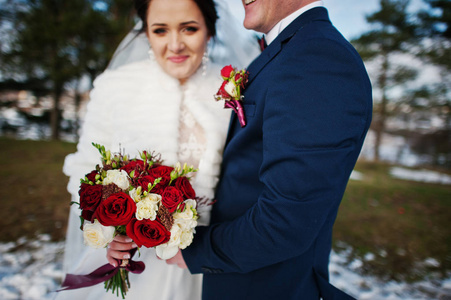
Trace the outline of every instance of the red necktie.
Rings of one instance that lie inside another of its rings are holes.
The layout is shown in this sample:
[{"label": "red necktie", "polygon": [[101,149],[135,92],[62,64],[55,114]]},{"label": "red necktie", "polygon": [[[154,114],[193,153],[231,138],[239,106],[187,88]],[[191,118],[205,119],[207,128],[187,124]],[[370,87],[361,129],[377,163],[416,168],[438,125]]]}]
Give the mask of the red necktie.
[{"label": "red necktie", "polygon": [[263,51],[267,46],[267,44],[264,36],[262,36],[262,37],[258,39],[258,41],[261,51]]}]

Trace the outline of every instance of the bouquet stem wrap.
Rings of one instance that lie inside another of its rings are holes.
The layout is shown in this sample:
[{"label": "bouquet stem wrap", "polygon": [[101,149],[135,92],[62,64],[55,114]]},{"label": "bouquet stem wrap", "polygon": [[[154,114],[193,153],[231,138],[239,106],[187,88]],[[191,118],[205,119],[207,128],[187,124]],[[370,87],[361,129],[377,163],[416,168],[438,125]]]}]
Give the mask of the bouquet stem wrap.
[{"label": "bouquet stem wrap", "polygon": [[62,289],[57,291],[61,291],[81,288],[88,287],[107,281],[113,278],[120,271],[124,270],[135,274],[139,274],[143,272],[145,268],[145,264],[141,261],[137,261],[129,260],[128,264],[124,268],[124,266],[119,265],[115,267],[109,264],[106,264],[102,266],[90,273],[85,275],[67,274],[62,284]]}]

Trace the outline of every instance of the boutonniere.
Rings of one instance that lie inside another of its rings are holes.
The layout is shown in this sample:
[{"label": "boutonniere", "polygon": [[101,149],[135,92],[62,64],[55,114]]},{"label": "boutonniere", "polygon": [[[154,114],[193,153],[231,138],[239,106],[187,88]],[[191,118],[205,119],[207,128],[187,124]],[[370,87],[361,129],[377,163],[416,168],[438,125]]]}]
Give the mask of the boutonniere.
[{"label": "boutonniere", "polygon": [[220,88],[216,94],[215,97],[216,100],[225,100],[224,108],[232,108],[237,115],[242,128],[246,125],[246,120],[242,103],[244,97],[241,93],[242,89],[244,89],[248,79],[248,72],[245,70],[238,70],[230,65],[229,65],[222,68],[221,72],[221,76],[224,80]]}]

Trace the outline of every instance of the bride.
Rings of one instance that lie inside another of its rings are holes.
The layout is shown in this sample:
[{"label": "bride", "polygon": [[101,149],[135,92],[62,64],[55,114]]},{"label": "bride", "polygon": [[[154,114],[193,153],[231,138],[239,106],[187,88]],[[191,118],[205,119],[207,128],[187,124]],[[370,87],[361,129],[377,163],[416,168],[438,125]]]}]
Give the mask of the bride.
[{"label": "bride", "polygon": [[[135,6],[143,27],[137,35],[125,39],[107,70],[95,80],[76,153],[66,156],[63,171],[69,178],[68,189],[72,196],[72,201],[78,202],[79,180],[99,163],[100,157],[92,142],[103,145],[114,153],[122,149],[132,157],[138,156],[138,151],[149,150],[159,152],[168,166],[180,161],[193,165],[199,169],[191,181],[197,195],[212,199],[219,174],[223,148],[227,132],[230,111],[223,109],[223,103],[216,102],[213,96],[221,85],[220,66],[214,63],[231,64],[243,69],[258,53],[258,48],[249,42],[245,32],[234,30],[233,17],[227,15],[227,8],[218,5],[218,12],[212,0],[134,0]],[[127,293],[127,299],[200,299],[202,278],[157,259],[154,249],[141,248],[139,258],[137,254],[133,259],[143,261],[146,265],[145,271],[138,275],[130,274],[131,289]],[[93,249],[83,245],[82,231],[80,230],[79,209],[74,204],[70,211],[63,271],[74,274],[87,274],[102,265],[108,263],[105,249]],[[116,295],[105,291],[102,283],[92,287],[57,292],[56,299],[117,299]],[[199,223],[208,223],[209,211],[200,211]],[[219,47],[209,47],[209,41],[213,39]],[[150,43],[149,57],[143,58],[142,54],[148,51]]]}]

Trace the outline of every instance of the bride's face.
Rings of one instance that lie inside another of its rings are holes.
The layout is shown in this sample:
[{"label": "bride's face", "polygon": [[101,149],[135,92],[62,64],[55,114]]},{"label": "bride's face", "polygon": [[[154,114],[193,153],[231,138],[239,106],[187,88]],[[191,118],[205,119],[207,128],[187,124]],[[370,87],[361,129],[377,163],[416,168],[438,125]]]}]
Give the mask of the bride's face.
[{"label": "bride's face", "polygon": [[147,22],[147,33],[150,44],[154,52],[156,60],[168,74],[184,83],[199,67],[209,39],[207,27],[202,13],[194,1],[190,0],[152,0],[148,9]]}]

